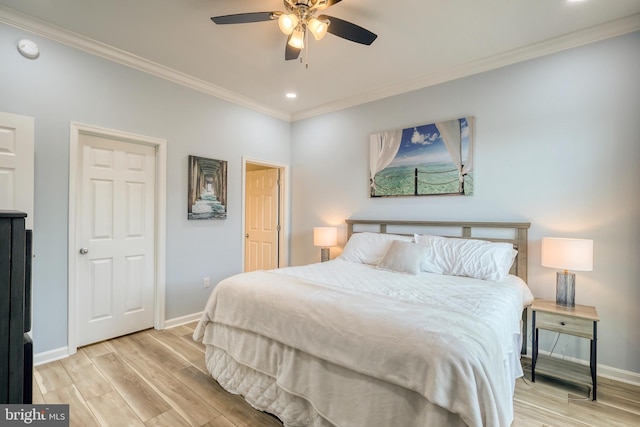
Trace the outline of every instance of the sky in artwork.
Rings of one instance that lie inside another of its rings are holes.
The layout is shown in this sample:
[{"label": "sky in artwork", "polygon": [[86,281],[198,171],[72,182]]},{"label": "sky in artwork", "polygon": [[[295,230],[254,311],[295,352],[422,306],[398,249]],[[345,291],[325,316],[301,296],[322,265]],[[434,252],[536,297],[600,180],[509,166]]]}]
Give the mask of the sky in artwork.
[{"label": "sky in artwork", "polygon": [[[403,129],[401,144],[398,152],[393,160],[388,167],[414,167],[422,164],[433,163],[452,162],[451,157],[443,140],[435,124],[425,125]],[[469,129],[466,119],[459,119],[461,126],[461,136],[463,159],[463,165],[465,162],[468,154],[469,138]]]}]

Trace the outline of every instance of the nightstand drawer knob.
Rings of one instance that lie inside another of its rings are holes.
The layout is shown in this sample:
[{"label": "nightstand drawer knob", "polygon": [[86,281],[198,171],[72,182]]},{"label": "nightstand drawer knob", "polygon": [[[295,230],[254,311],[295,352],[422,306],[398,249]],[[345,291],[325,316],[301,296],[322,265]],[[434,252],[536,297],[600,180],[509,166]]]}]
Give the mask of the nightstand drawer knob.
[{"label": "nightstand drawer knob", "polygon": [[566,324],[566,322],[562,321],[559,323],[563,326],[567,325]]}]

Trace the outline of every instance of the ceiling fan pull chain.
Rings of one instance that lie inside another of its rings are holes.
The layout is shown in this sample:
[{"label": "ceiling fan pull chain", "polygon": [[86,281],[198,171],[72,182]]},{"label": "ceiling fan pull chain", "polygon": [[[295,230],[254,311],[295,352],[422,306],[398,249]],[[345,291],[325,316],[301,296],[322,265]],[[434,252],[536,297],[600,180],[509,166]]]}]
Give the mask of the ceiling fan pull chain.
[{"label": "ceiling fan pull chain", "polygon": [[[305,69],[308,69],[309,67],[309,59],[310,39],[307,38],[308,42],[305,46]],[[309,35],[308,34],[308,29],[306,29],[305,32],[305,36]]]},{"label": "ceiling fan pull chain", "polygon": [[[305,69],[308,69],[309,67],[309,51],[311,42],[312,41],[308,38],[307,37],[308,43],[305,44]],[[306,28],[305,31],[305,38],[308,34],[308,28]]]}]

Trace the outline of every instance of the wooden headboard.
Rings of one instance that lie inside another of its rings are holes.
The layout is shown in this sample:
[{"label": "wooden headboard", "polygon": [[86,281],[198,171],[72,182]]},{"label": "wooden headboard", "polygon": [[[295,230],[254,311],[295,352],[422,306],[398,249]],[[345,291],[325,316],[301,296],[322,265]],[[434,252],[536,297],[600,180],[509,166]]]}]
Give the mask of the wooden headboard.
[{"label": "wooden headboard", "polygon": [[447,237],[468,238],[498,242],[510,242],[518,252],[516,259],[510,273],[522,278],[527,283],[528,237],[528,231],[531,223],[517,222],[466,222],[444,221],[417,221],[395,220],[369,220],[347,219],[347,239],[355,232],[368,231],[382,233],[389,233],[405,235],[422,234],[433,234]]}]

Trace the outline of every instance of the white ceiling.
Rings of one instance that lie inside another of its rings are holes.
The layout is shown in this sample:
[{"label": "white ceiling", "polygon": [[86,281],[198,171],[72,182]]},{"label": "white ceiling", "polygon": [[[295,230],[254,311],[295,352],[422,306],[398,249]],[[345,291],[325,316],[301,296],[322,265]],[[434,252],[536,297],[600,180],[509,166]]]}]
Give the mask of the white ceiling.
[{"label": "white ceiling", "polygon": [[[285,37],[279,30],[276,21],[219,26],[212,23],[209,17],[235,13],[284,10],[281,0],[0,0],[0,21],[25,29],[178,82],[286,120],[295,120],[408,91],[628,32],[640,30],[640,0],[440,0],[344,0],[323,12],[360,25],[377,34],[379,38],[370,46],[360,45],[328,34],[322,41],[308,40],[308,68],[301,62],[284,60]],[[292,101],[284,96],[287,91],[295,91],[299,97]]]}]

